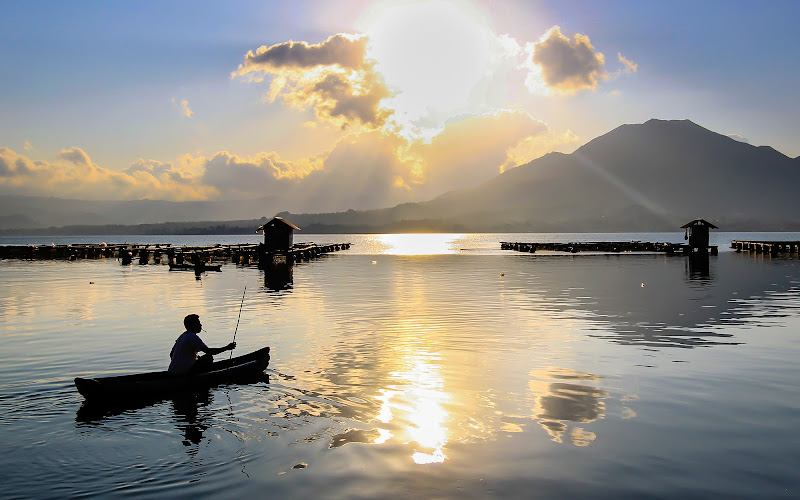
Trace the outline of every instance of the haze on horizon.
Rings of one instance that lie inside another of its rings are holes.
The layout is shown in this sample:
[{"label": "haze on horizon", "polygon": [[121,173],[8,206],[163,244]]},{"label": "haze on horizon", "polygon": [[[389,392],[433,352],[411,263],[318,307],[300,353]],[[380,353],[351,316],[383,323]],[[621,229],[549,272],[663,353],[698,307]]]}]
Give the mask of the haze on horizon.
[{"label": "haze on horizon", "polygon": [[185,201],[273,198],[283,209],[296,212],[321,212],[376,208],[429,199],[448,191],[470,187],[552,151],[568,152],[623,123],[642,123],[651,118],[687,119],[749,143],[770,145],[790,157],[800,156],[798,77],[800,69],[794,62],[800,3],[681,2],[378,1],[340,2],[169,2],[150,4],[128,2],[0,3],[1,64],[0,101],[4,118],[0,127],[0,196],[25,195],[83,199],[157,199]]}]

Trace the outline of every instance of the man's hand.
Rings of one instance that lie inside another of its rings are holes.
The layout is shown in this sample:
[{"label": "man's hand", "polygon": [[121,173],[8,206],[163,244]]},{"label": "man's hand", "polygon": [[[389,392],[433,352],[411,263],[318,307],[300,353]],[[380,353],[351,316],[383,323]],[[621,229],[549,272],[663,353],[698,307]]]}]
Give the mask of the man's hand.
[{"label": "man's hand", "polygon": [[226,346],[226,350],[231,350],[235,349],[236,345],[236,342],[232,342]]}]

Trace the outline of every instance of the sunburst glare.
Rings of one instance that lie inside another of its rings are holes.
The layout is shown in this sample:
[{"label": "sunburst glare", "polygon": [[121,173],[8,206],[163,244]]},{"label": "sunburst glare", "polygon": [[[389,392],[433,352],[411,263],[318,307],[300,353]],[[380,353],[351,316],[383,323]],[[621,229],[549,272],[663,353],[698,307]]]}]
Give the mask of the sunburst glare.
[{"label": "sunburst glare", "polygon": [[396,111],[399,124],[416,128],[436,128],[444,115],[466,109],[472,92],[487,70],[491,55],[490,31],[483,16],[465,3],[438,1],[387,2],[380,4],[366,15],[363,22],[370,40],[367,56],[376,61],[376,69],[382,75],[390,89],[398,93],[386,103]]}]

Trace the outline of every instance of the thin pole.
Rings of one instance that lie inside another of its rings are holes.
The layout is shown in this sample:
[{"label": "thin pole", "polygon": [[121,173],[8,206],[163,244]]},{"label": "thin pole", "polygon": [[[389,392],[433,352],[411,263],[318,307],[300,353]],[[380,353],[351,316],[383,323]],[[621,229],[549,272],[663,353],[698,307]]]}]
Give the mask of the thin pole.
[{"label": "thin pole", "polygon": [[[245,285],[240,307],[240,309],[239,314],[237,319],[237,323],[234,334],[233,338],[233,342],[235,342],[235,338],[238,331],[238,328],[241,316],[242,309],[246,291],[246,287]],[[229,357],[229,361],[232,358],[232,354],[233,350],[232,349]]]}]

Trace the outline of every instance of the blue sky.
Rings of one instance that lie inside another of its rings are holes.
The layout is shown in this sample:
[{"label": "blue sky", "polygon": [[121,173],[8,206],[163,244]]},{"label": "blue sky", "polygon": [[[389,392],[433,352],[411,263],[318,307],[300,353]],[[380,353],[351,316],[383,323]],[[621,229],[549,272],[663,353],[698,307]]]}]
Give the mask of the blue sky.
[{"label": "blue sky", "polygon": [[192,200],[272,196],[292,210],[335,210],[369,208],[427,199],[449,190],[468,187],[550,151],[568,152],[624,123],[641,123],[651,118],[688,119],[722,134],[733,134],[755,145],[770,145],[790,157],[800,156],[798,33],[800,2],[676,2],[432,1],[402,2],[0,2],[1,67],[0,90],[0,193],[100,199],[154,198]]}]

